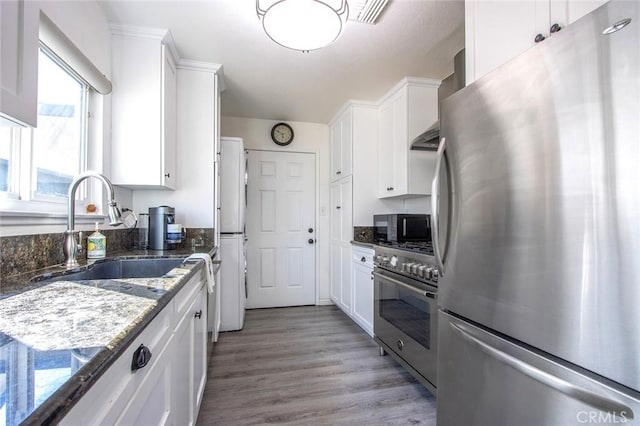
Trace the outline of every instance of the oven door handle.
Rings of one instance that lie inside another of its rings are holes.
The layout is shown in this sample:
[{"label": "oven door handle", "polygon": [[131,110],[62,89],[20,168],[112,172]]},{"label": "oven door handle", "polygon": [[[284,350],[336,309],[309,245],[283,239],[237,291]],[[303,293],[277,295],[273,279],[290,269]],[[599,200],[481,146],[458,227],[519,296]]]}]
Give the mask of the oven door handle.
[{"label": "oven door handle", "polygon": [[387,276],[374,271],[373,273],[374,277],[378,277],[398,285],[404,288],[421,296],[421,297],[425,297],[430,298],[436,300],[437,298],[437,293],[432,291],[424,290],[419,289],[396,279]]}]

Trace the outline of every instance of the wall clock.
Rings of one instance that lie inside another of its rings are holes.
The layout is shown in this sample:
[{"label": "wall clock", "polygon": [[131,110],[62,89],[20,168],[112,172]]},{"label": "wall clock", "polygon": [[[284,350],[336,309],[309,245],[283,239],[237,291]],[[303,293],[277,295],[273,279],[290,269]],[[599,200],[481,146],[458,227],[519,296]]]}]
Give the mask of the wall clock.
[{"label": "wall clock", "polygon": [[281,122],[274,125],[271,131],[271,137],[274,143],[281,146],[285,146],[289,145],[292,141],[294,137],[294,133],[292,128],[290,125]]}]

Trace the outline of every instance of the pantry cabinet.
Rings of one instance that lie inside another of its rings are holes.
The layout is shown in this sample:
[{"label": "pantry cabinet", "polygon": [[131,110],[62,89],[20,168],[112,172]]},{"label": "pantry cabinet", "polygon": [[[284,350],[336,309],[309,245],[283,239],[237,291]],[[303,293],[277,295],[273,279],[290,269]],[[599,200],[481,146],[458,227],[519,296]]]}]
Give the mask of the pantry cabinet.
[{"label": "pantry cabinet", "polygon": [[[193,276],[178,293],[146,327],[63,419],[61,425],[99,424],[180,425],[195,424],[206,382],[207,354],[207,289],[204,268]],[[147,365],[132,372],[131,368],[133,355],[142,344],[150,350],[151,356]]]},{"label": "pantry cabinet", "polygon": [[437,92],[441,81],[427,79],[405,78],[384,97],[379,107],[378,120],[378,198],[423,196],[430,194],[436,156],[435,152],[410,149],[411,141],[438,120],[438,97]]},{"label": "pantry cabinet", "polygon": [[175,189],[177,181],[176,158],[176,80],[176,66],[177,56],[170,31],[164,30],[150,30],[112,25],[112,43],[113,81],[112,104],[112,182],[117,185],[134,189],[138,188],[155,189]]},{"label": "pantry cabinet", "polygon": [[350,267],[351,247],[350,242],[353,234],[352,215],[352,178],[350,176],[331,184],[330,189],[331,226],[330,231],[330,257],[331,261],[330,282],[330,297],[340,308],[346,311],[351,311],[351,278]]},{"label": "pantry cabinet", "polygon": [[555,24],[563,28],[602,5],[607,0],[547,0],[499,1],[465,0],[465,49],[466,85],[472,82],[536,44],[536,36],[546,38],[553,35],[551,27]]},{"label": "pantry cabinet", "polygon": [[36,2],[25,0],[2,0],[0,6],[0,125],[23,125],[37,127],[37,90],[39,41],[38,37],[39,19],[39,8]]}]

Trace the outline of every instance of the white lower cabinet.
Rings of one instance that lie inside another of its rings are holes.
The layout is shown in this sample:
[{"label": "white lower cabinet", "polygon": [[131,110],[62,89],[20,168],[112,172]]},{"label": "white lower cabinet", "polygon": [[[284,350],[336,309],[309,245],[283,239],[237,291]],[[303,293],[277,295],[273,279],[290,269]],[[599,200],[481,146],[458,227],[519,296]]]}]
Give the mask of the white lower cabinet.
[{"label": "white lower cabinet", "polygon": [[207,332],[206,325],[206,286],[203,286],[192,301],[175,330],[174,339],[173,378],[172,382],[174,405],[174,423],[178,425],[192,425],[196,423],[198,412],[206,381],[206,336]]},{"label": "white lower cabinet", "polygon": [[352,319],[362,327],[369,335],[373,337],[373,309],[374,303],[373,299],[374,295],[373,280],[373,259],[374,253],[373,249],[354,246],[352,249],[352,278],[351,283],[353,295],[352,298]]},{"label": "white lower cabinet", "polygon": [[[195,275],[150,323],[61,421],[60,425],[166,425],[171,424],[182,425],[195,424],[206,381],[207,355],[207,290],[204,272]],[[151,351],[151,357],[147,365],[135,371],[131,370],[132,356],[142,344]]]},{"label": "white lower cabinet", "polygon": [[331,297],[335,304],[369,335],[373,337],[373,282],[372,278],[373,266],[373,249],[359,246],[344,247],[338,244],[331,244],[331,266],[332,270],[331,285]]}]

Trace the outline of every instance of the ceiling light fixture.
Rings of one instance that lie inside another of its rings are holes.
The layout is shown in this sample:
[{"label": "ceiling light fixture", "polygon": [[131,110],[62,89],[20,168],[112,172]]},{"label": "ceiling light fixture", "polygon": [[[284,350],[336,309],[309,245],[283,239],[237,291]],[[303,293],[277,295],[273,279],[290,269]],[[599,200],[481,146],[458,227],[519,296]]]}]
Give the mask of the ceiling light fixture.
[{"label": "ceiling light fixture", "polygon": [[307,51],[318,49],[333,43],[340,35],[347,19],[349,10],[347,0],[256,0],[256,12],[262,22],[264,30],[273,41],[285,47],[296,50]]}]

